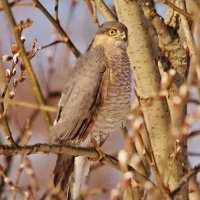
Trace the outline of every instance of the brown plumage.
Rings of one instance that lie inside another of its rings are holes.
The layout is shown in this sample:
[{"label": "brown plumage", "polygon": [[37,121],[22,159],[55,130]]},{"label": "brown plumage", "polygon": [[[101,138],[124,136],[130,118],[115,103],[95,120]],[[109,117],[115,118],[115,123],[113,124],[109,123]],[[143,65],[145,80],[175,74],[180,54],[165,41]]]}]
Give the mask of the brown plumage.
[{"label": "brown plumage", "polygon": [[[113,132],[113,130],[123,125],[130,105],[130,97],[131,79],[130,64],[126,53],[127,43],[127,29],[122,23],[116,22],[107,22],[101,26],[94,39],[88,51],[78,59],[71,74],[66,83],[65,88],[59,103],[59,109],[57,118],[51,132],[51,139],[52,143],[69,144],[80,146],[90,147],[93,146],[89,136],[90,135],[96,140],[99,145],[102,145],[106,139],[109,133]],[[54,184],[56,185],[60,182],[63,190],[67,190],[70,186],[71,199],[76,199],[80,191],[81,185],[89,171],[90,164],[87,158],[82,156],[74,158],[74,157],[66,155],[60,155],[59,154],[54,172]]]}]

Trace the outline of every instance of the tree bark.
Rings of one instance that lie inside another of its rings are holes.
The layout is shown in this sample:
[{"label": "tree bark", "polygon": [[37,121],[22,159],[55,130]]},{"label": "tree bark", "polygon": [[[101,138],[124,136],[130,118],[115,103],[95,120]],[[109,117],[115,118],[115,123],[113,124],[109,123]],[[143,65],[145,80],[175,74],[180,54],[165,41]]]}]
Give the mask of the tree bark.
[{"label": "tree bark", "polygon": [[[151,144],[153,153],[160,173],[166,187],[172,190],[177,186],[180,179],[187,171],[187,167],[185,164],[185,155],[181,153],[177,159],[173,159],[173,151],[169,146],[171,118],[166,98],[154,98],[152,101],[152,97],[158,97],[158,93],[159,91],[161,78],[158,67],[153,56],[153,52],[144,18],[144,15],[138,1],[122,0],[115,0],[115,4],[119,20],[127,26],[129,32],[128,36],[129,40],[128,54],[133,68],[136,87],[137,94],[141,105]],[[188,192],[184,187],[176,197],[177,200],[184,200],[188,199]],[[173,173],[173,176],[169,174],[170,168]],[[162,181],[157,178],[157,182]],[[170,175],[169,181],[167,180]],[[148,137],[147,135],[142,137]]]}]

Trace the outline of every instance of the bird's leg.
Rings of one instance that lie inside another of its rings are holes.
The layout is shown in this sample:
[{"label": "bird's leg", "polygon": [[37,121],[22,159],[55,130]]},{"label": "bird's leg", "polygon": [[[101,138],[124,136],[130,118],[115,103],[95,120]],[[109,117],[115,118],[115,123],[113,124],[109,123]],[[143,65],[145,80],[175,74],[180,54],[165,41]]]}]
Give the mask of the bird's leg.
[{"label": "bird's leg", "polygon": [[96,149],[99,154],[99,157],[97,159],[93,158],[87,158],[91,161],[96,162],[100,162],[105,156],[105,154],[102,150],[100,146],[99,146],[94,138],[95,137],[90,136],[90,137],[95,149]]}]

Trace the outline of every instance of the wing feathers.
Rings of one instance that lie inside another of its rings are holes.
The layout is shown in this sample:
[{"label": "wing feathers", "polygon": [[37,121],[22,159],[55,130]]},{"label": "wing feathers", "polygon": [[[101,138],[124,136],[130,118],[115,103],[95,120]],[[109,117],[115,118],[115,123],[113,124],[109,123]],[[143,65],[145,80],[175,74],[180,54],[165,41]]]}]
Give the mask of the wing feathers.
[{"label": "wing feathers", "polygon": [[59,104],[60,107],[57,122],[52,129],[51,134],[53,142],[59,142],[59,140],[66,140],[66,143],[72,143],[77,144],[87,137],[93,125],[92,121],[95,121],[99,109],[102,105],[104,101],[107,91],[108,72],[107,68],[107,62],[102,48],[97,48],[88,52],[83,56],[77,60],[74,70],[67,82]]}]

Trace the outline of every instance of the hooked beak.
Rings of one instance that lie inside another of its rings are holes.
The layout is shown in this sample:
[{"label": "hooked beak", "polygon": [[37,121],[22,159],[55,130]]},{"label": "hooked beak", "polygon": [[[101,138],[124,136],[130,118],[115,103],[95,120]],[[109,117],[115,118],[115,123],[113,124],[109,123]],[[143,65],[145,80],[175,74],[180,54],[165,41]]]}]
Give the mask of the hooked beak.
[{"label": "hooked beak", "polygon": [[125,32],[122,32],[120,36],[121,40],[126,41],[127,40],[127,36]]}]

